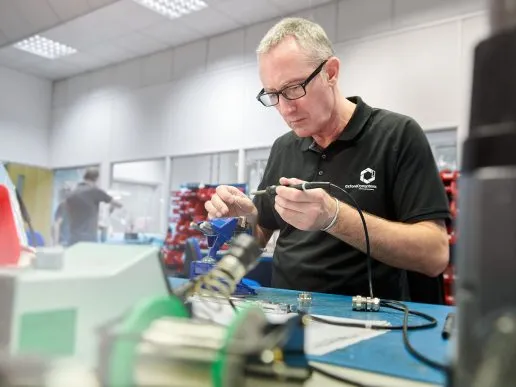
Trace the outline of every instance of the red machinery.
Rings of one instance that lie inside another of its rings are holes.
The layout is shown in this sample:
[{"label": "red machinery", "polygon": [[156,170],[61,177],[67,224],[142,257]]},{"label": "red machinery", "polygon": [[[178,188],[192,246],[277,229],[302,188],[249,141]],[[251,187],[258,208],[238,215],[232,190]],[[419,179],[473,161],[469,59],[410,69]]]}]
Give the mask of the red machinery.
[{"label": "red machinery", "polygon": [[[175,232],[169,227],[162,250],[162,255],[166,266],[170,269],[179,272],[183,272],[183,256],[185,245],[187,239],[193,237],[197,238],[201,249],[208,249],[206,237],[200,232],[190,227],[191,222],[199,223],[207,219],[207,213],[204,207],[205,202],[210,200],[215,191],[217,185],[188,184],[180,190],[171,192],[172,215],[170,219],[170,223],[176,223]],[[236,184],[235,186],[246,193],[246,184]]]},{"label": "red machinery", "polygon": [[0,266],[6,266],[17,265],[21,254],[21,246],[14,216],[9,190],[5,185],[0,184],[0,262]]},{"label": "red machinery", "polygon": [[443,274],[444,286],[445,303],[449,305],[455,305],[454,292],[454,286],[456,278],[455,272],[455,268],[453,260],[453,252],[457,239],[456,226],[456,222],[458,211],[458,206],[457,202],[458,198],[458,186],[457,186],[460,175],[458,171],[442,170],[440,174],[448,197],[451,215],[451,221],[447,223],[447,228],[449,237],[450,249],[450,263],[449,265]]}]

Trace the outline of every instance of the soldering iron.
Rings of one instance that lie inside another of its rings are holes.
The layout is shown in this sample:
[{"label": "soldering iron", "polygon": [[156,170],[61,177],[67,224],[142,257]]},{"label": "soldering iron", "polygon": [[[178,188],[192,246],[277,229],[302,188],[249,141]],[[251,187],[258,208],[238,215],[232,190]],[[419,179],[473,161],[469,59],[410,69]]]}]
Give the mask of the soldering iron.
[{"label": "soldering iron", "polygon": [[[288,185],[283,185],[283,186],[300,190],[304,191],[312,189],[321,188],[329,192],[331,186],[331,182],[304,182],[300,184]],[[259,195],[268,194],[272,196],[276,196],[276,188],[282,185],[271,185],[262,190],[251,192],[251,195]]]},{"label": "soldering iron", "polygon": [[[366,260],[368,268],[369,297],[373,299],[372,271],[370,253],[370,246],[369,235],[365,218],[361,209],[355,198],[346,190],[330,182],[322,182],[317,181],[313,182],[304,182],[299,184],[289,185],[283,185],[283,186],[305,191],[312,189],[320,188],[325,190],[331,195],[338,191],[344,194],[349,199],[356,209],[361,219],[364,230],[366,246]],[[252,195],[262,195],[267,194],[274,197],[277,193],[276,190],[280,185],[271,185],[262,190],[255,191],[250,193]]]}]

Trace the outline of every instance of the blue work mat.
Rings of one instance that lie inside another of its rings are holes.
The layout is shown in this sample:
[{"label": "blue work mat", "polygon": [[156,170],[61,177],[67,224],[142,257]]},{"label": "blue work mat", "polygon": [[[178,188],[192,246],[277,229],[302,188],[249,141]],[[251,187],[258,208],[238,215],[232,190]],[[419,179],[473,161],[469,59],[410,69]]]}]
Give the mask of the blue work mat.
[{"label": "blue work mat", "polygon": [[[309,360],[403,378],[441,385],[445,385],[445,375],[427,366],[411,356],[406,350],[403,344],[401,331],[389,331],[384,334],[322,356],[309,356]],[[442,328],[447,314],[454,311],[453,307],[413,303],[406,303],[410,309],[428,314],[438,320],[437,328],[409,332],[410,341],[414,348],[426,356],[441,363],[447,364],[450,349],[448,342],[441,337]],[[402,325],[403,319],[403,312],[384,308],[379,312],[356,312],[351,310],[351,297],[346,296],[316,293],[312,293],[313,298],[311,313],[330,316],[369,320],[387,320],[393,325]],[[297,291],[269,288],[259,288],[257,296],[246,298],[251,299],[255,298],[269,301],[297,304]],[[410,316],[409,322],[417,324],[424,322],[422,318]],[[170,280],[173,287],[184,281],[175,278]]]}]

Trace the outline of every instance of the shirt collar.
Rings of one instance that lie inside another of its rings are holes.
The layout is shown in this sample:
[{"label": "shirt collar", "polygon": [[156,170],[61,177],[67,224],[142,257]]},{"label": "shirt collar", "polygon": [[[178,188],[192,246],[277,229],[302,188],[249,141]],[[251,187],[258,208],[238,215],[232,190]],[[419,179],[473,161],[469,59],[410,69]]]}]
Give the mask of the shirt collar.
[{"label": "shirt collar", "polygon": [[[353,141],[364,129],[372,113],[373,109],[357,96],[346,98],[357,105],[355,110],[350,120],[340,135],[337,140],[342,141]],[[312,137],[306,137],[301,139],[301,148],[304,152],[310,149],[319,149]]]}]

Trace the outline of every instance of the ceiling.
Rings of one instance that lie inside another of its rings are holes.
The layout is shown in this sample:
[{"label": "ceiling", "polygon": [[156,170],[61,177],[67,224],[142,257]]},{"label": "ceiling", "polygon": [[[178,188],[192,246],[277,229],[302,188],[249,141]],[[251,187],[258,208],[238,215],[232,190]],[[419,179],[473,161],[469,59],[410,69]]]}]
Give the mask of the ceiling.
[{"label": "ceiling", "polygon": [[[263,21],[286,15],[326,3],[333,0],[205,0],[209,7],[174,20],[171,20],[140,5],[131,0],[0,0],[0,65],[16,69],[52,80],[61,79],[159,51]],[[38,33],[45,37],[76,48],[78,53],[54,60],[47,59],[13,48],[12,44]]]}]

